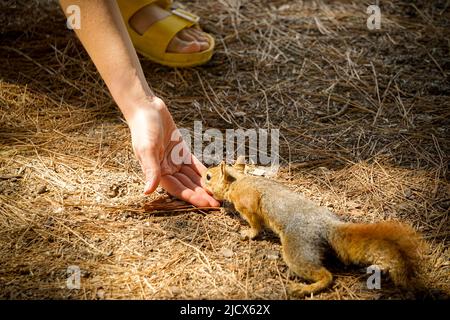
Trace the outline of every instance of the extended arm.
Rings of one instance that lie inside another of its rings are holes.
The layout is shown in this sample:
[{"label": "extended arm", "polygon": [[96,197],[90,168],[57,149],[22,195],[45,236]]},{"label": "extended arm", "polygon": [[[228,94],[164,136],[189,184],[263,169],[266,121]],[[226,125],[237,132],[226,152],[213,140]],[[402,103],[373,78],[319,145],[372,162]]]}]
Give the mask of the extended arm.
[{"label": "extended arm", "polygon": [[206,193],[200,185],[201,173],[205,168],[194,156],[190,164],[175,165],[170,160],[170,153],[176,144],[171,141],[172,133],[176,130],[176,126],[164,102],[153,94],[147,83],[137,56],[124,24],[116,1],[100,0],[60,0],[64,13],[69,5],[78,5],[81,12],[81,28],[74,30],[100,73],[130,127],[134,151],[145,175],[146,183],[144,191],[147,195],[154,191],[159,183],[170,193],[197,206],[216,206],[220,204]]}]

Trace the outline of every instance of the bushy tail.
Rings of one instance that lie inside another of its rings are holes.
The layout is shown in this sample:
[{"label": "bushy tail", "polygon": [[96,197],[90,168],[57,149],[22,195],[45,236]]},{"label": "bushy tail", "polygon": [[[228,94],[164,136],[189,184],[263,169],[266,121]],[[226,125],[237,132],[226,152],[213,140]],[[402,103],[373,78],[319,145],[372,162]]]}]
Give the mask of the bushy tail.
[{"label": "bushy tail", "polygon": [[406,225],[396,222],[381,222],[372,224],[361,224],[347,223],[335,225],[330,235],[329,240],[330,244],[337,254],[340,259],[345,263],[349,263],[370,265],[375,264],[388,271],[391,278],[395,284],[404,288],[415,290],[421,290],[422,286],[419,275],[419,271],[421,262],[421,254],[425,246],[424,242],[414,229]]}]

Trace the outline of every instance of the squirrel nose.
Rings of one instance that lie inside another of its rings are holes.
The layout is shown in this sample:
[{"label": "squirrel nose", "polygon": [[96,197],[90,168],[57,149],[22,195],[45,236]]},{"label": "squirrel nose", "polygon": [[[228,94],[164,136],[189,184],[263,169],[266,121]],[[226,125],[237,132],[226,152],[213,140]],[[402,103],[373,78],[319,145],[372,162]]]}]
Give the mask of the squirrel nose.
[{"label": "squirrel nose", "polygon": [[204,189],[209,195],[213,196],[213,192],[206,186],[205,185]]}]

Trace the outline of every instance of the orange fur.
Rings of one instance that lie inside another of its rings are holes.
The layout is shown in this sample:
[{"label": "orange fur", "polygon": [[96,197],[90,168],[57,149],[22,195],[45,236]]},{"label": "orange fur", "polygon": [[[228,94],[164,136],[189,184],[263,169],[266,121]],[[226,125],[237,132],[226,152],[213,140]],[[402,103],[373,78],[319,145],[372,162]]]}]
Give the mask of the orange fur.
[{"label": "orange fur", "polygon": [[384,270],[389,270],[390,278],[399,286],[412,288],[418,286],[417,279],[417,272],[421,261],[420,253],[424,246],[424,244],[419,235],[409,226],[396,222],[381,222],[372,224],[345,224],[338,226],[331,232],[330,243],[333,248],[341,260],[346,263],[365,264],[375,264],[380,266]]}]

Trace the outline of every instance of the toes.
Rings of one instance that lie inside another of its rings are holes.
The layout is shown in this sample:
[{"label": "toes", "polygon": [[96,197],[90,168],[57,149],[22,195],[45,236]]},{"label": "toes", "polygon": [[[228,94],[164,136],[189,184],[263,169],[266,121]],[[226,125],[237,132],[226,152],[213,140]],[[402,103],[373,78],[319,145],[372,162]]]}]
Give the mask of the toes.
[{"label": "toes", "polygon": [[175,36],[171,41],[168,46],[167,49],[168,52],[179,53],[192,53],[200,51],[200,45],[196,42],[191,42],[185,41]]},{"label": "toes", "polygon": [[208,49],[210,45],[209,44],[208,40],[205,36],[201,35],[203,32],[190,28],[184,29],[177,33],[173,40],[169,43],[167,50],[168,52],[185,53],[191,53],[203,51]]},{"label": "toes", "polygon": [[205,33],[200,30],[199,30],[195,28],[187,28],[189,29],[185,29],[187,33],[191,35],[196,41],[201,42],[208,42],[208,38],[205,34]]},{"label": "toes", "polygon": [[[208,49],[210,45],[209,40],[205,33],[198,29],[198,26],[182,29],[170,42],[167,48],[167,52],[180,53],[193,53],[203,51]],[[155,22],[167,17],[171,13],[154,4],[152,4],[144,7],[134,14],[129,21],[130,26],[138,33],[142,36]]]},{"label": "toes", "polygon": [[188,33],[188,29],[184,29],[177,33],[177,37],[184,41],[189,42],[195,42],[197,40],[189,31]]},{"label": "toes", "polygon": [[201,51],[207,50],[209,47],[209,43],[207,42],[199,42],[200,50]]},{"label": "toes", "polygon": [[195,41],[199,44],[200,48],[200,52],[201,51],[207,50],[210,46],[209,40],[206,36],[205,33],[200,30],[193,28],[187,28],[189,29],[185,29],[186,33],[187,34],[191,37],[195,39]]}]

